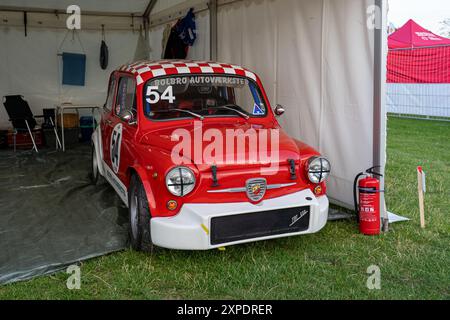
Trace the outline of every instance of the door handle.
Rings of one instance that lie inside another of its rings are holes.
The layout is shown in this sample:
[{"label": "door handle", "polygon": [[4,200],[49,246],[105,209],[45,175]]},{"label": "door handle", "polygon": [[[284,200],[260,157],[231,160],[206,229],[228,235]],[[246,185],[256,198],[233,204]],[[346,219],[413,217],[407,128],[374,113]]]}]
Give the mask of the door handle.
[{"label": "door handle", "polygon": [[110,120],[105,120],[105,122],[104,120],[105,124],[110,125],[112,124],[112,121]]}]

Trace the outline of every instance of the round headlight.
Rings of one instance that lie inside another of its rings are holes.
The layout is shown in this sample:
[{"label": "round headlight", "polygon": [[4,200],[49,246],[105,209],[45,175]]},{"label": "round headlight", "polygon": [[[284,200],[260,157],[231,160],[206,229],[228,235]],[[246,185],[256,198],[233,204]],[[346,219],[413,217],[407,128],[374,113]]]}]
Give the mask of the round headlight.
[{"label": "round headlight", "polygon": [[319,157],[312,157],[308,162],[307,172],[309,180],[314,184],[318,184],[324,181],[329,175],[331,171],[331,167],[330,163],[327,159]]},{"label": "round headlight", "polygon": [[169,172],[166,177],[166,184],[168,191],[172,194],[176,196],[183,197],[192,192],[195,187],[195,176],[191,169],[184,167],[176,167]]}]

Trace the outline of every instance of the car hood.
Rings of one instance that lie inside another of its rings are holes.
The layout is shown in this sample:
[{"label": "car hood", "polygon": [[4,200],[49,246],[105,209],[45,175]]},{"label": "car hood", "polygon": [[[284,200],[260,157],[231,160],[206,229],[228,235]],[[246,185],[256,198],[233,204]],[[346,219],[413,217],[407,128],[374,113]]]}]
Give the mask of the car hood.
[{"label": "car hood", "polygon": [[[244,167],[272,167],[276,164],[283,166],[288,165],[290,159],[297,162],[307,153],[315,153],[314,149],[295,141],[285,133],[282,129],[247,123],[207,123],[206,121],[180,126],[174,126],[166,127],[149,131],[142,136],[141,143],[147,145],[163,149],[170,153],[176,150],[180,150],[179,154],[190,161],[197,166],[200,171],[210,170],[212,165],[216,165],[218,169],[226,170],[237,169]],[[250,155],[254,149],[254,143],[251,147],[248,138],[244,147],[238,149],[236,137],[233,149],[228,142],[228,149],[226,135],[228,130],[243,130],[240,132],[248,132],[253,129],[258,139],[258,145],[263,141],[259,138],[267,135],[267,142],[261,144],[266,146],[268,156],[272,162],[262,161],[260,158],[255,161],[249,161]],[[212,149],[212,143],[222,148],[223,152],[223,162],[217,161],[211,162],[201,156]],[[217,141],[209,136],[219,134],[224,138]],[[238,154],[245,159],[245,163],[237,163]],[[277,147],[276,140],[276,134],[273,130],[278,130],[279,143]],[[185,136],[192,137],[186,142],[182,141]],[[274,155],[277,148],[279,150],[278,157]],[[225,161],[228,159],[234,159],[234,161]],[[181,142],[185,147],[181,148]]]}]

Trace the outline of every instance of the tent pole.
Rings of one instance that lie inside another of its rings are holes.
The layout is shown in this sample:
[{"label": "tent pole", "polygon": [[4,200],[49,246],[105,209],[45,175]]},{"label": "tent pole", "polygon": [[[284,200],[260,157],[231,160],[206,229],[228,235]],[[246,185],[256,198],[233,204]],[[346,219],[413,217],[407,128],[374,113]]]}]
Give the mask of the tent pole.
[{"label": "tent pole", "polygon": [[28,22],[27,13],[25,10],[23,13],[24,29],[25,37],[27,37],[27,28]]},{"label": "tent pole", "polygon": [[143,14],[144,27],[145,37],[146,40],[149,40],[149,33],[150,17],[153,10],[157,2],[157,0],[150,0]]},{"label": "tent pole", "polygon": [[210,0],[208,4],[209,12],[210,35],[210,60],[214,61],[218,59],[218,30],[217,13],[218,7],[217,0]]},{"label": "tent pole", "polygon": [[[387,54],[387,0],[375,0],[375,4],[379,9],[379,22],[374,31],[374,80],[374,112],[373,117],[374,121],[373,126],[373,166],[380,166],[380,173],[385,176],[386,152],[386,123],[387,119],[386,112],[386,76]],[[380,205],[383,223],[382,230],[386,233],[389,228],[389,224],[385,201],[384,193],[380,193]],[[381,190],[385,189],[384,176],[380,181]]]}]

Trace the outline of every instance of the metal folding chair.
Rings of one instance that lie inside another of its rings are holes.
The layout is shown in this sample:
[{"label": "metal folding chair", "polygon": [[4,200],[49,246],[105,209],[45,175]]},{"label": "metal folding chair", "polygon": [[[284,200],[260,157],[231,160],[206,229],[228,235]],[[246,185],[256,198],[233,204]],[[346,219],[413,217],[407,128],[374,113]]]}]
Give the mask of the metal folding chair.
[{"label": "metal folding chair", "polygon": [[[13,136],[14,152],[16,152],[16,137],[19,132],[28,132],[32,141],[33,145],[33,150],[39,152],[36,144],[35,137],[35,133],[41,130],[41,128],[36,128],[37,123],[36,118],[44,118],[44,116],[34,116],[27,102],[22,95],[12,95],[8,96],[3,96],[3,103],[10,119],[8,120],[12,123],[14,130]],[[58,145],[61,147],[61,145],[56,129],[52,120],[51,124],[53,125],[54,132],[57,140]]]}]

